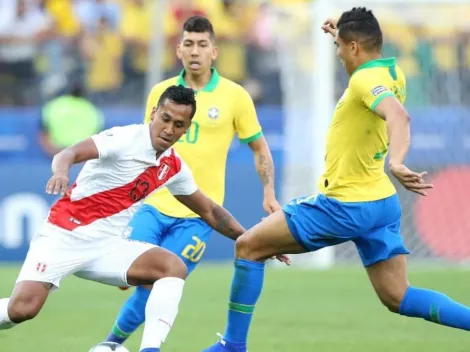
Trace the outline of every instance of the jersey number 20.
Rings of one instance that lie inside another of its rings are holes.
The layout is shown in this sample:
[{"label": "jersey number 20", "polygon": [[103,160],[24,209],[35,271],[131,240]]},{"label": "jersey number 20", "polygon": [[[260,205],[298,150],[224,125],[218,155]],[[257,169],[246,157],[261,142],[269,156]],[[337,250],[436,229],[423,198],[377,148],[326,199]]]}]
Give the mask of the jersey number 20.
[{"label": "jersey number 20", "polygon": [[190,144],[194,144],[198,141],[200,125],[196,122],[192,122],[185,135],[181,137],[178,141],[180,143],[184,142]]},{"label": "jersey number 20", "polygon": [[197,237],[193,236],[192,238],[195,242],[195,244],[188,244],[184,249],[182,252],[182,256],[195,263],[199,261],[201,258],[205,250],[206,246],[206,244]]}]

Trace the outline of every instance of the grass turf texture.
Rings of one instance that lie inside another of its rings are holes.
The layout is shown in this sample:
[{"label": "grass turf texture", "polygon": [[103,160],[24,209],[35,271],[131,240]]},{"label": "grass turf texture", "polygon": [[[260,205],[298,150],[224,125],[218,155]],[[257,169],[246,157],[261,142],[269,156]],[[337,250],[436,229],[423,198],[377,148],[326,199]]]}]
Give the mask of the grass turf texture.
[{"label": "grass turf texture", "polygon": [[[470,333],[439,326],[417,319],[410,319],[389,313],[379,302],[370,286],[364,271],[359,268],[344,268],[325,271],[303,271],[291,268],[283,270],[268,269],[263,294],[255,312],[253,328],[249,341],[249,350],[256,352],[278,351],[353,352],[408,352],[468,352],[470,344]],[[0,332],[0,351],[5,352],[87,352],[90,347],[106,337],[120,307],[131,291],[123,292],[115,288],[71,277],[63,281],[61,289],[52,294],[40,315],[34,320],[14,329]],[[223,333],[225,320],[228,295],[232,274],[231,265],[215,267],[203,265],[190,277],[174,328],[163,348],[162,352],[198,352],[217,340],[216,332]],[[456,269],[428,269],[411,271],[410,280],[415,285],[440,290],[465,304],[470,305],[470,271]],[[0,266],[0,297],[9,296],[19,268],[10,266]],[[133,352],[138,351],[141,334],[140,329],[125,345]]]}]

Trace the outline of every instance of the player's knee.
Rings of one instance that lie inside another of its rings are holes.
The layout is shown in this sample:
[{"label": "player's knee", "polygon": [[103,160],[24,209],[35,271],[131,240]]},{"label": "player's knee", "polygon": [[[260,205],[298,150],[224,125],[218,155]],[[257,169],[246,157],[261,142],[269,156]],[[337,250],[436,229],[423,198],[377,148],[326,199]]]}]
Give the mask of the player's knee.
[{"label": "player's knee", "polygon": [[401,290],[390,290],[392,291],[387,291],[380,294],[379,293],[379,297],[383,305],[390,311],[394,313],[398,313],[405,292],[401,292]]},{"label": "player's knee", "polygon": [[165,260],[165,265],[163,269],[162,268],[161,278],[166,277],[175,277],[179,278],[184,279],[187,277],[188,272],[186,264],[184,263],[182,259],[175,255],[172,255],[166,262]]},{"label": "player's knee", "polygon": [[10,299],[8,307],[8,315],[11,321],[15,323],[21,323],[25,321],[30,320],[36,317],[41,309],[43,304],[42,299],[33,295],[26,295],[15,296]]},{"label": "player's knee", "polygon": [[237,258],[239,258],[251,260],[256,261],[261,259],[258,252],[254,247],[251,240],[251,237],[248,232],[241,236],[236,240],[235,249],[235,253]]}]

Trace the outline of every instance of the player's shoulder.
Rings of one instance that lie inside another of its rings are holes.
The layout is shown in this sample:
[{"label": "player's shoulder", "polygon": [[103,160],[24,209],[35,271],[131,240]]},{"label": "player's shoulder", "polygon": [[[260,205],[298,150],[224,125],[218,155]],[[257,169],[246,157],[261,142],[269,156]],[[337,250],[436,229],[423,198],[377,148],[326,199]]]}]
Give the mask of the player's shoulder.
[{"label": "player's shoulder", "polygon": [[150,94],[152,95],[156,95],[156,94],[160,95],[162,94],[164,90],[173,85],[176,85],[178,81],[179,76],[175,76],[167,79],[154,85],[151,90]]},{"label": "player's shoulder", "polygon": [[251,100],[251,96],[245,88],[239,84],[227,78],[220,76],[219,81],[219,88],[225,92],[223,93],[229,93],[231,97],[232,96],[236,96],[238,98],[247,98]]}]

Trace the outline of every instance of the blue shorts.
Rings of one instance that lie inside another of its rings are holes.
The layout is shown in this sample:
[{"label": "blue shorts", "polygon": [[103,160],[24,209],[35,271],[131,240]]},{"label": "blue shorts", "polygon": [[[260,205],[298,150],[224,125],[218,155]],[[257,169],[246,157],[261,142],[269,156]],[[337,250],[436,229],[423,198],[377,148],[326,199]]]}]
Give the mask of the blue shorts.
[{"label": "blue shorts", "polygon": [[176,218],[164,215],[157,210],[152,206],[144,204],[138,210],[129,224],[130,239],[141,241],[157,245],[174,253],[180,257],[185,263],[188,269],[188,274],[192,272],[202,257],[205,251],[207,243],[212,233],[213,229],[205,222],[198,218]]},{"label": "blue shorts", "polygon": [[355,243],[364,266],[368,266],[401,254],[409,254],[400,232],[401,208],[397,194],[377,201],[361,202],[341,202],[321,194],[315,197],[299,198],[294,200],[283,208],[285,213],[288,226],[294,238],[309,252],[350,241]]}]

